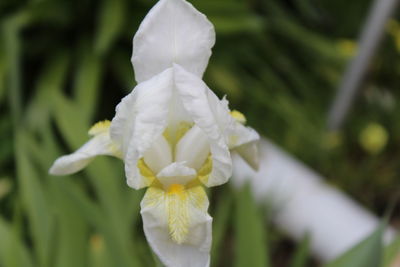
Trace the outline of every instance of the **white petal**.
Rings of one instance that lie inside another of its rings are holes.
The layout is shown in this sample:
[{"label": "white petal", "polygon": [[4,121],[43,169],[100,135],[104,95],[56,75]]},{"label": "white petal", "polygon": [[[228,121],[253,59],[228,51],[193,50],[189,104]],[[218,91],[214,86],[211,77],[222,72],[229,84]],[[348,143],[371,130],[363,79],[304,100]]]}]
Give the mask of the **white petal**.
[{"label": "white petal", "polygon": [[229,148],[236,150],[239,154],[254,170],[258,170],[259,164],[259,159],[258,142],[260,138],[259,134],[253,129],[249,127],[246,127],[240,123],[236,122],[233,128],[228,131],[228,135],[229,141],[228,139]]},{"label": "white petal", "polygon": [[172,67],[173,63],[178,63],[186,69],[199,77],[203,75],[211,53],[211,49],[215,42],[215,32],[213,26],[208,20],[205,15],[199,12],[189,3],[184,0],[160,0],[150,11],[144,19],[139,28],[133,40],[133,48],[132,63],[134,67],[136,81],[141,82],[148,79],[166,69]]},{"label": "white petal", "polygon": [[[147,191],[141,203],[141,211],[145,235],[151,247],[163,263],[168,267],[204,267],[209,266],[210,260],[210,251],[212,235],[212,218],[207,214],[208,200],[204,190],[199,186],[184,191],[185,197],[179,197],[175,198],[161,189],[150,187]],[[181,243],[174,241],[171,236],[174,230],[181,230],[186,227],[187,233]],[[170,223],[174,224],[171,228]]]},{"label": "white petal", "polygon": [[124,153],[125,169],[128,185],[136,189],[148,186],[148,180],[141,176],[137,164],[139,159],[143,157],[145,153],[156,141],[162,134],[167,126],[168,114],[173,84],[172,69],[168,69],[149,80],[139,84],[130,95],[126,96],[117,107],[115,116],[111,124],[111,137],[116,143],[120,144]]},{"label": "white petal", "polygon": [[208,181],[202,181],[207,186],[215,186],[225,183],[230,177],[232,173],[232,164],[229,150],[227,146],[220,128],[210,106],[208,98],[208,94],[211,90],[207,87],[203,81],[194,75],[188,72],[178,65],[174,65],[175,82],[177,91],[182,100],[183,106],[194,122],[204,133],[207,137],[209,141],[212,159],[212,171],[207,180]]},{"label": "white petal", "polygon": [[229,148],[233,149],[239,146],[250,143],[259,141],[260,137],[258,133],[253,129],[251,127],[247,127],[239,123],[236,123],[234,129],[230,133]]},{"label": "white petal", "polygon": [[228,141],[227,137],[228,131],[229,131],[235,127],[236,123],[235,119],[230,115],[230,111],[228,106],[228,102],[225,97],[221,100],[218,98],[212,90],[209,90],[207,95],[209,103],[210,106],[221,132],[223,132],[226,139],[226,141]]},{"label": "white petal", "polygon": [[231,116],[230,111],[228,107],[228,102],[225,98],[221,100],[211,91],[208,95],[209,102],[217,122],[221,130],[224,134],[225,140],[228,143],[229,149],[235,149],[239,154],[253,169],[257,170],[259,165],[259,161],[258,142],[260,138],[259,134],[253,129],[245,126],[237,121]]},{"label": "white petal", "polygon": [[172,153],[170,145],[167,141],[163,135],[160,135],[154,142],[152,146],[148,150],[144,152],[144,160],[145,162],[148,166],[154,173],[158,173],[172,162]]},{"label": "white petal", "polygon": [[135,106],[138,93],[142,87],[136,86],[131,93],[124,97],[121,101],[116,107],[116,113],[111,123],[110,130],[110,135],[112,140],[117,144],[124,155],[126,154],[129,142],[130,142],[136,115],[137,112]]},{"label": "white petal", "polygon": [[179,141],[176,146],[175,151],[175,160],[179,162],[184,160],[188,166],[197,170],[199,170],[206,160],[210,152],[210,148],[209,141],[207,137],[201,129],[195,124]]},{"label": "white petal", "polygon": [[238,153],[246,162],[248,164],[255,170],[257,171],[259,167],[259,163],[260,159],[258,147],[258,140],[256,141],[244,144],[235,148],[235,149]]},{"label": "white petal", "polygon": [[165,189],[168,189],[170,185],[175,184],[187,185],[185,184],[190,181],[196,177],[196,172],[193,168],[187,167],[185,163],[183,162],[174,162],[166,167],[157,174],[157,176],[158,180],[162,183]]},{"label": "white petal", "polygon": [[95,156],[100,155],[109,155],[119,157],[121,157],[121,152],[117,148],[110,138],[109,131],[96,135],[92,138],[79,149],[75,152],[71,154],[63,156],[57,159],[52,166],[49,171],[50,174],[55,175],[66,175],[74,173],[79,171],[89,164]]}]

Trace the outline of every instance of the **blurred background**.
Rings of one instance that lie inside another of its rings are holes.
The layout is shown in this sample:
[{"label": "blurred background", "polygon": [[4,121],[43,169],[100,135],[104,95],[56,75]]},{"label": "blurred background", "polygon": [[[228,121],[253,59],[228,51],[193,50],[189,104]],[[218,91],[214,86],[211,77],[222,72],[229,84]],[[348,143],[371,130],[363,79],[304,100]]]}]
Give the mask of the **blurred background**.
[{"label": "blurred background", "polygon": [[[70,177],[50,177],[47,172],[53,161],[61,155],[72,152],[88,140],[87,131],[97,120],[112,119],[116,105],[135,85],[131,62],[132,38],[144,16],[157,1],[151,0],[0,0],[0,266],[66,266],[153,266],[157,265],[144,237],[139,212],[139,204],[144,192],[130,189],[125,182],[122,163],[115,159],[99,158],[83,171]],[[208,17],[215,26],[217,39],[205,78],[206,83],[221,97],[226,94],[232,108],[242,111],[251,126],[327,178],[327,182],[342,190],[379,216],[384,215],[400,188],[400,106],[398,101],[400,93],[400,29],[399,12],[387,23],[383,41],[369,67],[360,92],[343,127],[335,132],[327,131],[327,118],[347,63],[358,52],[357,40],[372,2],[365,0],[284,0],[192,0],[193,5]],[[212,266],[320,266],[307,249],[308,240],[296,245],[268,223],[270,214],[256,205],[248,189],[234,190],[229,184],[210,190],[210,214],[214,217],[212,259]],[[389,222],[400,227],[400,208],[395,208]]]}]

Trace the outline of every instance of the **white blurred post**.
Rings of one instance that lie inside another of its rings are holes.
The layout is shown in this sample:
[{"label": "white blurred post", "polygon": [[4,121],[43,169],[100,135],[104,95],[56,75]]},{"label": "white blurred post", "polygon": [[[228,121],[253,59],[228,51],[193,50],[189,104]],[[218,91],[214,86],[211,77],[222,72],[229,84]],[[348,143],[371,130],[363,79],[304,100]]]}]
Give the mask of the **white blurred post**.
[{"label": "white blurred post", "polygon": [[375,0],[373,5],[370,10],[370,13],[362,30],[359,40],[359,47],[357,55],[349,64],[343,76],[337,95],[329,113],[328,122],[328,128],[331,130],[338,130],[343,123],[348,113],[369,67],[371,61],[384,34],[386,24],[388,20],[394,12],[400,0]]},{"label": "white blurred post", "polygon": [[[235,186],[239,186],[248,181],[257,201],[262,202],[268,201],[268,205],[273,209],[273,221],[279,229],[295,240],[302,240],[307,232],[311,237],[311,252],[322,261],[328,261],[338,256],[374,231],[379,223],[379,219],[342,192],[325,183],[322,177],[265,139],[260,142],[260,169],[256,174],[239,156],[234,156],[234,175],[232,181]],[[395,235],[395,229],[388,228],[385,233],[385,242],[391,241]]]}]

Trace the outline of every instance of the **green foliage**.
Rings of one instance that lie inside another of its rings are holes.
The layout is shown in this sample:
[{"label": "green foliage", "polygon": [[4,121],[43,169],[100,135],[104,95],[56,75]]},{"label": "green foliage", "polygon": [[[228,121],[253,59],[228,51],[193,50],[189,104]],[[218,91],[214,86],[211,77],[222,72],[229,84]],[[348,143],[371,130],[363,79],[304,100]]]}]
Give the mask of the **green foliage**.
[{"label": "green foliage", "polygon": [[374,267],[381,266],[383,245],[382,244],[382,236],[383,230],[386,224],[382,223],[371,235],[354,247],[330,263],[324,266],[329,267],[344,267],[348,266],[361,267]]},{"label": "green foliage", "polygon": [[397,260],[397,261],[400,259],[398,259],[400,251],[400,237],[398,236],[397,236],[394,241],[393,241],[386,247],[385,248],[384,253],[384,257],[382,266],[386,267],[390,267],[393,266],[393,262]]},{"label": "green foliage", "polygon": [[269,266],[268,251],[265,238],[266,238],[266,233],[265,224],[257,209],[255,202],[251,195],[250,187],[247,185],[239,192],[236,201],[235,227],[235,259],[234,266],[240,267],[241,266],[251,266],[258,267]]},{"label": "green foliage", "polygon": [[299,243],[293,256],[290,267],[304,267],[308,266],[308,260],[310,252],[310,241],[311,243],[310,235],[306,234],[302,241]]},{"label": "green foliage", "polygon": [[[97,158],[86,170],[70,177],[51,177],[47,171],[57,157],[75,150],[87,140],[87,130],[95,121],[113,118],[115,106],[134,85],[133,73],[130,62],[132,36],[148,10],[157,1],[137,0],[84,0],[1,0],[0,8],[0,179],[5,179],[13,185],[0,199],[0,267],[97,266],[158,266],[143,235],[139,204],[144,192],[132,190],[126,186],[122,163],[108,158]],[[241,110],[247,116],[249,124],[309,164],[374,211],[382,214],[389,197],[399,190],[398,178],[400,138],[400,109],[398,104],[400,65],[398,58],[400,37],[391,31],[371,67],[369,78],[346,127],[342,132],[333,134],[325,132],[325,117],[345,65],[354,53],[356,39],[370,1],[352,1],[250,0],[192,0],[193,4],[214,22],[217,33],[217,41],[205,78],[207,84],[221,96],[227,94],[233,108]],[[269,238],[276,233],[265,226],[265,219],[254,203],[247,187],[236,193],[226,186],[222,189],[211,189],[211,212],[214,219],[213,230],[212,266],[272,266],[283,252],[286,266],[310,266],[309,239],[305,238],[294,251],[282,245],[282,238]],[[359,143],[359,134],[371,121],[380,123],[388,133],[388,143],[378,155],[371,155]],[[360,257],[377,257],[364,264],[378,263],[381,248],[378,231],[336,262],[361,266]],[[398,245],[398,240],[385,250],[385,267],[397,255]]]}]

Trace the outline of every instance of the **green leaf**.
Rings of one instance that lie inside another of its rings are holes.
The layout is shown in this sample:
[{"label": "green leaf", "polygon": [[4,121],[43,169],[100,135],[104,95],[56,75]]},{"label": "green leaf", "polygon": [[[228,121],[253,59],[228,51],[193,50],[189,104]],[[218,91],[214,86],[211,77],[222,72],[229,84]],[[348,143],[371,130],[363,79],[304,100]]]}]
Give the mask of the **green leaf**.
[{"label": "green leaf", "polygon": [[34,96],[32,97],[27,109],[24,113],[24,120],[27,126],[31,130],[36,130],[46,126],[49,122],[50,113],[52,110],[53,101],[49,101],[55,93],[62,91],[62,89],[66,79],[69,60],[68,62],[69,55],[65,51],[61,51],[51,56],[51,57],[41,72],[39,77],[35,85],[36,90]]},{"label": "green leaf", "polygon": [[25,150],[25,139],[22,132],[18,132],[16,139],[16,153],[17,173],[21,196],[28,215],[29,226],[39,265],[44,267],[46,266],[50,266],[51,247],[51,235],[53,227],[53,220],[46,196],[46,189],[39,179],[39,173],[34,167]]},{"label": "green leaf", "polygon": [[84,115],[89,123],[91,123],[92,117],[96,110],[100,92],[100,84],[103,65],[100,60],[100,57],[96,54],[90,51],[90,49],[88,46],[82,45],[80,53],[80,59],[75,77],[74,94],[76,98],[77,104],[81,107],[83,116]]},{"label": "green leaf", "polygon": [[[5,50],[1,44],[0,46],[0,105],[2,102],[3,98],[5,94],[6,86],[6,76],[8,69],[7,71],[7,66],[5,58],[6,58],[5,54],[6,54]],[[2,41],[2,39],[0,36],[0,41]]]},{"label": "green leaf", "polygon": [[392,243],[385,247],[384,251],[384,255],[383,266],[386,267],[390,267],[394,266],[393,263],[395,260],[399,261],[400,251],[400,235],[398,235],[394,241]]},{"label": "green leaf", "polygon": [[0,216],[0,235],[1,239],[0,246],[0,266],[9,267],[33,267],[34,265],[31,256],[21,240],[17,237],[15,232],[9,224]]},{"label": "green leaf", "polygon": [[82,116],[82,107],[73,102],[65,97],[62,93],[58,92],[53,94],[54,115],[56,123],[64,139],[72,151],[80,147],[83,143],[89,139],[87,132],[89,130],[89,126],[85,118],[87,116]]},{"label": "green leaf", "polygon": [[236,199],[236,206],[235,231],[235,253],[234,266],[239,267],[245,266],[260,267],[269,266],[268,251],[266,240],[265,224],[261,215],[258,210],[255,202],[252,197],[249,185],[245,185],[237,194]]},{"label": "green leaf", "polygon": [[65,196],[62,192],[67,185],[59,180],[53,181],[52,196],[53,205],[57,208],[57,250],[55,262],[55,266],[60,267],[68,267],[70,266],[83,267],[87,266],[88,254],[88,244],[87,240],[88,236],[88,225],[76,208],[75,203]]},{"label": "green leaf", "polygon": [[[128,242],[128,244],[121,240],[119,232],[108,218],[97,204],[87,198],[83,192],[76,186],[65,187],[63,191],[64,196],[74,202],[77,210],[81,215],[85,217],[88,222],[104,237],[106,248],[104,253],[108,255],[102,255],[102,258],[110,258],[113,266],[142,266],[139,261],[136,255],[136,251],[132,249],[132,244]],[[94,264],[98,261],[94,260]],[[125,237],[129,239],[129,236]]]},{"label": "green leaf", "polygon": [[224,34],[229,35],[241,33],[258,32],[262,32],[263,28],[262,20],[260,18],[253,16],[237,16],[233,17],[229,16],[223,16],[211,17],[210,15],[210,19],[215,26],[217,34]]},{"label": "green leaf", "polygon": [[292,267],[308,267],[307,262],[309,254],[310,239],[310,235],[308,234],[306,234],[302,241],[298,245],[290,265]]},{"label": "green leaf", "polygon": [[96,40],[96,45],[95,50],[99,55],[103,55],[111,46],[117,37],[123,25],[125,18],[125,8],[123,0],[103,0],[98,22],[99,26],[98,32]]},{"label": "green leaf", "polygon": [[375,267],[380,266],[382,259],[382,236],[383,230],[386,224],[382,223],[372,234],[355,246],[336,259],[329,263],[324,266],[327,267],[349,267],[347,266],[356,267]]},{"label": "green leaf", "polygon": [[212,239],[211,258],[211,262],[213,266],[218,266],[221,254],[220,252],[222,248],[222,243],[228,227],[229,225],[229,219],[231,214],[233,201],[233,192],[225,189],[222,194],[218,196],[219,201],[218,202],[217,207],[214,213],[212,214],[213,218],[213,229],[212,233],[213,237]]}]

